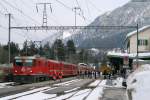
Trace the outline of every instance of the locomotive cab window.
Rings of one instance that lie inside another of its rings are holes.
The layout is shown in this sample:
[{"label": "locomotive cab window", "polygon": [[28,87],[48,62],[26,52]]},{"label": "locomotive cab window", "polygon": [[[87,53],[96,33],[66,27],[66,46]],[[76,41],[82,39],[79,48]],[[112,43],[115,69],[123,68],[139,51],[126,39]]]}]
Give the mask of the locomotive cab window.
[{"label": "locomotive cab window", "polygon": [[20,59],[16,59],[15,61],[15,65],[18,66],[33,66],[33,60],[28,59],[24,60]]}]

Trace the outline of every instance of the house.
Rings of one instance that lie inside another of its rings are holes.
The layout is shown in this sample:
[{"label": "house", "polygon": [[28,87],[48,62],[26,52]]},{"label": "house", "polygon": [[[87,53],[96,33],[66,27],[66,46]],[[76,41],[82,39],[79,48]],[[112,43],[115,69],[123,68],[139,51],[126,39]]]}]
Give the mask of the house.
[{"label": "house", "polygon": [[[138,49],[139,53],[143,53],[150,52],[150,25],[146,26],[145,26],[139,29],[138,38],[139,36],[138,41]],[[130,53],[136,53],[137,51],[137,31],[137,30],[130,33],[127,34],[126,38],[127,52]]]}]

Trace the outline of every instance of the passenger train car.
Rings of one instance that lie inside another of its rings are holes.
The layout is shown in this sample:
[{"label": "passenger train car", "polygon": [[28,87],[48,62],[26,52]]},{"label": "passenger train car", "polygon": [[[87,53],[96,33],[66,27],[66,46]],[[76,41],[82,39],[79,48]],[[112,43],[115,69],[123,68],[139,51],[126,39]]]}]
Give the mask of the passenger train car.
[{"label": "passenger train car", "polygon": [[[89,69],[84,66],[85,67],[76,65],[64,62],[57,61],[48,59],[42,57],[32,56],[27,56],[21,57],[21,56],[19,57],[15,57],[13,65],[13,70],[14,80],[15,82],[24,83],[31,83],[35,82],[44,81],[51,79],[55,79],[54,80],[63,78],[64,77],[75,76],[79,74],[79,69],[80,71],[80,72],[84,72],[84,71]],[[92,69],[90,68],[89,68],[90,71]]]}]

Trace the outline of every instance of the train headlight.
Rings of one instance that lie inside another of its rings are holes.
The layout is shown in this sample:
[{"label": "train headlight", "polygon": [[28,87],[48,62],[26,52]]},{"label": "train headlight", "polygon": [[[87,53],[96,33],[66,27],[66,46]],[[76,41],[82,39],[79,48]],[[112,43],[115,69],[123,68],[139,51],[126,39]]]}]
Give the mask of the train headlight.
[{"label": "train headlight", "polygon": [[17,70],[14,71],[17,72]]},{"label": "train headlight", "polygon": [[32,73],[32,69],[30,72]]}]

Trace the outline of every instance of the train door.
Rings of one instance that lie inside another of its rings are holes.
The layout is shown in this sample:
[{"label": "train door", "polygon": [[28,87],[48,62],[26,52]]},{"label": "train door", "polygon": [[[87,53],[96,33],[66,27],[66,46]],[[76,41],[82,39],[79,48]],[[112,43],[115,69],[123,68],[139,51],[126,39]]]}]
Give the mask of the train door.
[{"label": "train door", "polygon": [[53,64],[50,60],[48,63],[48,72],[51,77],[53,75],[54,67],[53,69]]}]

